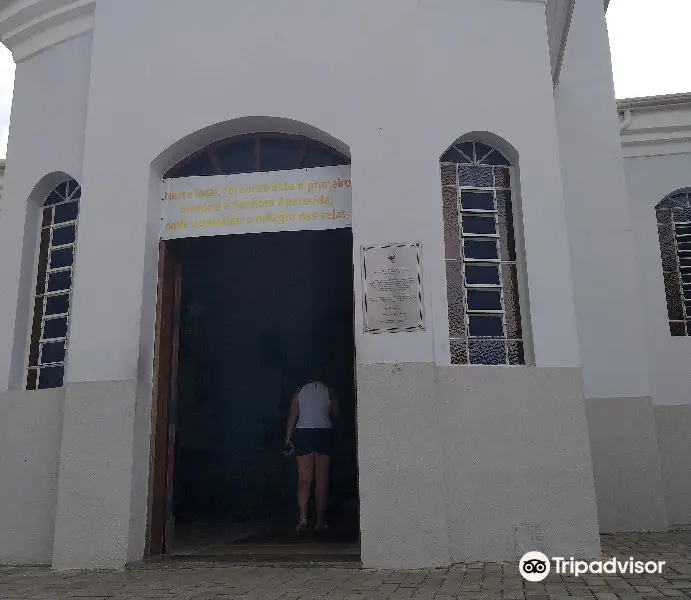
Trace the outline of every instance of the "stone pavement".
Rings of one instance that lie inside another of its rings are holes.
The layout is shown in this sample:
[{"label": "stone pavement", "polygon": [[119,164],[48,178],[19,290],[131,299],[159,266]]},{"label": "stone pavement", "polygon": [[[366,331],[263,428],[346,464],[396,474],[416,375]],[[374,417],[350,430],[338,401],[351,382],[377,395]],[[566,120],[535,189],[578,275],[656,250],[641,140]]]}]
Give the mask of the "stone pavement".
[{"label": "stone pavement", "polygon": [[191,600],[317,600],[450,600],[455,598],[548,600],[554,598],[587,598],[593,600],[626,600],[638,598],[691,598],[691,531],[679,531],[663,534],[622,534],[602,537],[604,558],[615,556],[621,559],[665,560],[667,564],[661,576],[646,575],[567,577],[552,573],[542,583],[527,583],[520,577],[516,564],[480,563],[460,564],[447,569],[415,571],[373,571],[344,566],[313,567],[303,566],[234,565],[215,563],[169,563],[134,567],[122,572],[82,572],[56,573],[44,568],[0,567],[0,598],[4,600],[104,599],[123,600],[172,599]]}]

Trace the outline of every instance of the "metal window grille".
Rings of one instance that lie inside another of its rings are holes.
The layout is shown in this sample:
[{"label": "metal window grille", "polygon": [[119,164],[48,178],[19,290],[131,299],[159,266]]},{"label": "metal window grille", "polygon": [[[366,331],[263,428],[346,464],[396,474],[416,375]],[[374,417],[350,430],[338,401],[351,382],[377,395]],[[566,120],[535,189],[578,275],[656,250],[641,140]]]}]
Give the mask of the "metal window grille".
[{"label": "metal window grille", "polygon": [[77,182],[71,179],[55,187],[44,201],[41,216],[40,241],[37,274],[34,298],[33,317],[26,385],[29,390],[61,387],[64,383],[65,362],[67,347],[72,289],[74,256],[81,189]]},{"label": "metal window grille", "polygon": [[510,162],[497,150],[478,142],[466,142],[452,146],[441,158],[441,170],[450,343],[452,364],[503,365],[521,365],[526,364],[520,311],[511,185]]},{"label": "metal window grille", "polygon": [[668,196],[656,206],[656,217],[657,221],[670,332],[673,337],[691,336],[691,190],[679,190]]}]

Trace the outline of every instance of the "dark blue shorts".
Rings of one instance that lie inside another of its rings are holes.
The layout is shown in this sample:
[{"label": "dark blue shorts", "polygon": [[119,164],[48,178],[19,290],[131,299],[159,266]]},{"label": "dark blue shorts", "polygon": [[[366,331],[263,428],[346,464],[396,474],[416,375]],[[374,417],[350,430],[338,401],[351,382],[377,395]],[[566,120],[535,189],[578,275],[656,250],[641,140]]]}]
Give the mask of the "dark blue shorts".
[{"label": "dark blue shorts", "polygon": [[332,430],[327,428],[298,428],[294,430],[293,442],[295,447],[295,453],[298,457],[314,453],[328,456],[331,454],[332,434]]}]

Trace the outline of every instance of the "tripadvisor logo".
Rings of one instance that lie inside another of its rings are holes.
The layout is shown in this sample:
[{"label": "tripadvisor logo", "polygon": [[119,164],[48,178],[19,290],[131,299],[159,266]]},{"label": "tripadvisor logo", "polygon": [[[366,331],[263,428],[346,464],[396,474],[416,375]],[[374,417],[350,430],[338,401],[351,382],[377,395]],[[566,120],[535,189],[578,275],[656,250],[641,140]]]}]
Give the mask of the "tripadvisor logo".
[{"label": "tripadvisor logo", "polygon": [[541,552],[532,551],[527,553],[520,559],[519,566],[519,570],[524,579],[531,582],[538,582],[544,580],[549,574],[551,567],[549,558]]},{"label": "tripadvisor logo", "polygon": [[635,574],[661,574],[666,561],[644,561],[636,560],[632,557],[627,560],[621,560],[615,557],[607,560],[585,561],[562,557],[554,557],[550,559],[541,552],[532,551],[525,554],[519,561],[519,571],[525,580],[532,582],[538,582],[544,580],[549,574],[554,566],[554,574],[580,576],[586,574],[614,574],[618,575]]}]

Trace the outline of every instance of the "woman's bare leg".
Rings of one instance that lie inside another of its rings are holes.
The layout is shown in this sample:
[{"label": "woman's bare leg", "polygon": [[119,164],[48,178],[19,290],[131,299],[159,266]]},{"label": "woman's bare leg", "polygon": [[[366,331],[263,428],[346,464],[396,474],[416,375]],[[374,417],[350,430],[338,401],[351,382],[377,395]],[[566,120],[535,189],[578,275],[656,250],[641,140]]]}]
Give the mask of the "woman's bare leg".
[{"label": "woman's bare leg", "polygon": [[328,455],[323,455],[317,454],[315,457],[316,491],[317,518],[316,529],[323,529],[325,525],[325,514],[328,500],[329,474],[330,460]]},{"label": "woman's bare leg", "polygon": [[311,486],[314,479],[314,464],[315,466],[314,454],[310,454],[297,457],[298,471],[298,492],[297,490],[300,524],[302,525],[306,524],[308,508]]}]

